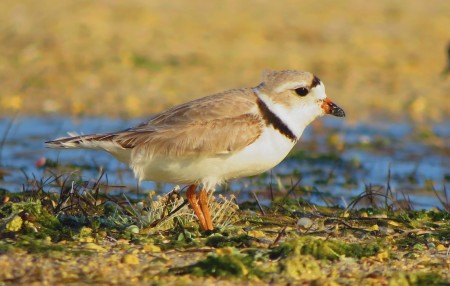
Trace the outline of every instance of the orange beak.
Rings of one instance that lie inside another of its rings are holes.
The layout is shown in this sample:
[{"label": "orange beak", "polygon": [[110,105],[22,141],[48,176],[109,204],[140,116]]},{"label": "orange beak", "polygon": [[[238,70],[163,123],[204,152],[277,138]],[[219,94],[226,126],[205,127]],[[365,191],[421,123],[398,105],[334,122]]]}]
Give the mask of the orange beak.
[{"label": "orange beak", "polygon": [[326,114],[330,114],[337,117],[345,117],[345,113],[343,109],[337,106],[337,105],[327,98],[326,97],[323,101],[321,108],[324,110]]}]

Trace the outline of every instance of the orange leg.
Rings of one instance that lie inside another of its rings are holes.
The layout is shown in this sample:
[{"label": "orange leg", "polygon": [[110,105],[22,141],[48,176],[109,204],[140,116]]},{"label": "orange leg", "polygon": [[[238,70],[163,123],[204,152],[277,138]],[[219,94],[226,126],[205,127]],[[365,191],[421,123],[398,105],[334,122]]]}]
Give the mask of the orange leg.
[{"label": "orange leg", "polygon": [[210,211],[208,205],[208,199],[206,190],[203,187],[199,194],[199,202],[204,218],[205,218],[206,228],[205,230],[213,230],[213,226]]},{"label": "orange leg", "polygon": [[195,213],[203,229],[205,230],[209,229],[206,227],[208,227],[206,223],[205,217],[200,206],[197,198],[196,191],[197,185],[191,185],[188,187],[187,194],[187,198]]}]

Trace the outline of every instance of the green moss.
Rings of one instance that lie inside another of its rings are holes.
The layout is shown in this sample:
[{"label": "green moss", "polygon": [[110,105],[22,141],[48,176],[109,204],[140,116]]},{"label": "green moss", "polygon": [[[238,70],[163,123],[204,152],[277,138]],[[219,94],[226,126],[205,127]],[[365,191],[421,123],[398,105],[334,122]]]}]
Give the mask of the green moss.
[{"label": "green moss", "polygon": [[169,271],[170,273],[179,275],[190,274],[197,276],[229,277],[239,277],[256,276],[261,277],[264,272],[254,265],[253,258],[249,255],[243,255],[235,252],[235,253],[219,255],[217,254],[211,254],[206,257],[206,259],[200,261],[190,266],[179,268],[174,268]]},{"label": "green moss", "polygon": [[425,285],[429,286],[440,285],[449,285],[450,281],[445,279],[440,275],[436,273],[430,272],[419,272],[415,273],[395,272],[389,282],[388,286],[401,286],[405,285],[410,286],[414,286]]},{"label": "green moss", "polygon": [[308,255],[293,255],[281,261],[280,265],[280,269],[284,277],[295,280],[304,280],[302,279],[314,280],[324,276],[322,273],[321,268],[317,260],[315,260],[312,256]]},{"label": "green moss", "polygon": [[[346,210],[340,208],[314,207],[315,211],[323,215],[313,222],[321,227],[305,236],[297,238],[301,233],[295,226],[297,218],[306,216],[312,211],[304,201],[297,199],[283,198],[276,201],[265,215],[245,214],[242,220],[227,231],[212,234],[204,232],[200,235],[195,231],[191,233],[189,227],[182,229],[177,227],[167,231],[159,231],[154,236],[140,231],[137,219],[114,203],[115,210],[105,207],[103,213],[53,214],[51,208],[43,202],[10,202],[0,206],[0,214],[3,224],[2,242],[0,240],[0,252],[11,256],[19,248],[33,254],[50,257],[98,255],[92,248],[77,249],[80,239],[92,243],[111,237],[115,239],[125,238],[131,243],[116,245],[120,251],[141,251],[143,245],[148,243],[157,244],[161,249],[161,254],[156,254],[165,266],[168,260],[177,259],[178,265],[186,265],[184,259],[201,259],[191,261],[192,265],[170,269],[168,274],[183,274],[204,277],[224,277],[230,279],[246,278],[265,279],[281,279],[275,282],[290,282],[295,285],[307,280],[318,285],[332,276],[341,274],[342,268],[334,268],[334,265],[344,265],[347,260],[342,257],[351,257],[348,261],[364,264],[359,258],[378,255],[376,261],[388,265],[395,259],[386,261],[386,257],[395,257],[395,250],[380,252],[382,242],[388,244],[394,243],[401,247],[407,248],[408,253],[398,252],[398,259],[404,259],[408,263],[418,263],[424,252],[435,253],[435,247],[439,244],[448,246],[447,242],[450,238],[450,222],[448,214],[439,210],[423,211],[390,211],[380,208],[369,208],[349,211],[350,217],[339,216]],[[433,269],[439,273],[392,273],[398,269],[388,268],[385,276],[392,276],[390,285],[442,285],[446,274],[437,266],[425,265],[424,269]],[[320,236],[329,233],[327,229],[339,222],[339,229],[332,233],[340,238],[326,239]],[[354,241],[354,236],[372,240],[370,244],[348,243],[344,241]],[[272,249],[266,249],[278,236],[285,242]],[[215,253],[207,255],[204,251],[204,246],[216,248]],[[288,225],[283,237],[279,235],[280,225]],[[177,252],[175,257],[172,250],[166,254],[167,249],[188,249],[190,250]],[[345,283],[354,283],[353,277],[339,278]],[[250,230],[258,230],[262,235],[249,236]],[[370,231],[372,226],[377,226],[384,231]],[[160,268],[157,275],[164,275],[168,271]],[[415,224],[417,230],[411,231],[404,231],[412,228]],[[63,243],[53,243],[62,239],[67,241]],[[392,230],[399,230],[394,237]],[[374,217],[378,214],[387,215]],[[340,260],[338,263],[330,262]],[[371,279],[377,275],[366,278]]]},{"label": "green moss", "polygon": [[425,211],[425,210],[418,211],[404,212],[396,216],[396,219],[407,223],[409,227],[417,229],[430,228],[434,229],[434,231],[421,234],[420,235],[415,232],[411,232],[396,241],[396,244],[401,248],[418,250],[425,249],[427,244],[431,242],[440,241],[445,244],[450,238],[450,214],[447,212],[436,210]]},{"label": "green moss", "polygon": [[93,232],[92,228],[86,227],[82,227],[79,232],[79,236],[82,237],[91,237]]},{"label": "green moss", "polygon": [[432,210],[427,212],[428,217],[434,222],[439,222],[439,221],[443,222],[447,222],[449,226],[450,224],[450,212],[444,211]]},{"label": "green moss", "polygon": [[415,211],[403,212],[395,217],[397,219],[409,222],[414,226],[420,225],[420,223],[429,222],[446,222],[450,224],[450,212],[435,210],[422,210],[418,211]]},{"label": "green moss", "polygon": [[363,244],[349,244],[336,240],[326,240],[316,237],[302,237],[287,242],[272,250],[270,254],[270,259],[275,259],[280,257],[283,258],[291,256],[304,255],[311,255],[317,259],[334,260],[338,259],[340,256],[353,257],[358,258],[375,255],[380,249],[378,244],[365,245]]},{"label": "green moss", "polygon": [[37,202],[19,202],[17,203],[13,202],[9,202],[1,206],[0,211],[0,218],[4,218],[9,216],[14,213],[26,213],[34,215],[38,215],[40,214],[42,209],[41,204],[39,201]]},{"label": "green moss", "polygon": [[13,250],[14,248],[13,244],[10,241],[0,240],[0,254],[2,254]]},{"label": "green moss", "polygon": [[11,220],[6,224],[5,229],[7,231],[11,232],[15,232],[19,231],[22,227],[23,223],[23,221],[21,217],[17,215],[15,215],[12,220]]},{"label": "green moss", "polygon": [[435,237],[439,240],[446,241],[450,240],[450,228],[448,225],[446,228],[438,230],[434,233],[434,237]]},{"label": "green moss", "polygon": [[207,238],[207,240],[205,244],[208,246],[219,248],[228,247],[247,247],[251,246],[254,240],[254,238],[249,236],[245,234],[234,237],[226,237],[220,234],[214,234]]},{"label": "green moss", "polygon": [[416,243],[418,244],[414,244],[413,249],[416,250],[420,251],[426,249],[427,247],[425,244],[421,243]]},{"label": "green moss", "polygon": [[15,245],[20,248],[25,249],[27,252],[32,253],[46,253],[52,251],[64,251],[66,250],[63,246],[54,244],[52,244],[49,238],[45,239],[36,239],[36,238],[32,236],[23,235],[16,241]]},{"label": "green moss", "polygon": [[[6,226],[5,231],[11,231],[18,232],[19,230],[28,235],[34,236],[38,238],[50,237],[54,240],[59,240],[64,233],[62,226],[56,217],[48,212],[47,209],[43,208],[39,201],[34,202],[24,201],[26,202],[12,203],[8,203],[1,207],[0,212],[0,217],[5,217],[13,214],[17,214],[12,221]],[[27,227],[22,227],[24,225]]]},{"label": "green moss", "polygon": [[220,276],[224,277],[231,276],[243,277],[249,273],[249,268],[251,265],[251,259],[248,257],[240,255],[233,254],[231,255],[212,255],[208,256],[205,260],[199,262],[192,267],[192,274],[199,276],[212,276],[216,277]]}]

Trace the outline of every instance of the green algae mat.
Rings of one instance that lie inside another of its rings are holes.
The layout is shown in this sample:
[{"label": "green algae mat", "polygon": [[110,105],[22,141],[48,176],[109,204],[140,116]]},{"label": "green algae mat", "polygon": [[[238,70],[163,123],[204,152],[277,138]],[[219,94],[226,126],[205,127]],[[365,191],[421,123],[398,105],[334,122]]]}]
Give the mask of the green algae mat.
[{"label": "green algae mat", "polygon": [[450,213],[443,210],[414,211],[396,208],[391,204],[356,210],[348,208],[319,207],[298,199],[283,198],[274,200],[270,206],[259,206],[255,203],[236,204],[233,197],[216,196],[210,200],[216,230],[209,232],[200,231],[191,211],[180,194],[175,191],[161,197],[151,195],[144,199],[133,201],[123,196],[107,196],[95,188],[79,190],[70,187],[57,194],[46,192],[45,188],[31,192],[13,194],[3,191],[0,209],[0,280],[5,285],[21,284],[50,285],[60,284],[131,285],[192,285],[196,284],[243,285],[271,284],[290,285],[445,285],[450,283]]}]

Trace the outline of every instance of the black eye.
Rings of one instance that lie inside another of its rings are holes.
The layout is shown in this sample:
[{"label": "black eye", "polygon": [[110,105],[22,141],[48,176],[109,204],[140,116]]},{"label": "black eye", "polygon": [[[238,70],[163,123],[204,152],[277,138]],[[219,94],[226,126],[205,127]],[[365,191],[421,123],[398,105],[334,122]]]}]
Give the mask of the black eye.
[{"label": "black eye", "polygon": [[302,87],[295,89],[295,92],[300,96],[306,96],[309,92],[309,90],[305,87]]}]

